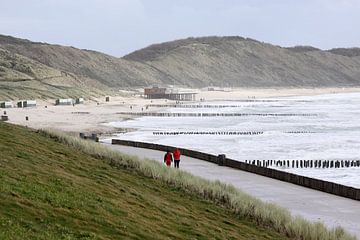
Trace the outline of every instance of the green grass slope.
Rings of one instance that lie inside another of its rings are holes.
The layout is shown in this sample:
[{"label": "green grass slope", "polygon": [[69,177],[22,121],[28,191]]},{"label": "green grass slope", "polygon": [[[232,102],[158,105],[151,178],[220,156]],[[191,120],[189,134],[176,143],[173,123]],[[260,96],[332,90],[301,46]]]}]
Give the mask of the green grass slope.
[{"label": "green grass slope", "polygon": [[269,228],[260,227],[252,221],[246,218],[240,218],[224,208],[161,181],[140,175],[132,169],[128,168],[114,167],[105,161],[85,153],[49,137],[24,128],[0,122],[0,239],[160,239],[287,239]]}]

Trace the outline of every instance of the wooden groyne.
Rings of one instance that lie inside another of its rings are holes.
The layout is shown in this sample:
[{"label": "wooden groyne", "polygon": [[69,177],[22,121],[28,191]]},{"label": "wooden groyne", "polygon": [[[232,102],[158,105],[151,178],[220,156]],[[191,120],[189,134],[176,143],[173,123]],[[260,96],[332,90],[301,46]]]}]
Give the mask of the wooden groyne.
[{"label": "wooden groyne", "polygon": [[[237,108],[248,107],[249,105],[229,104],[148,104],[147,107],[166,108],[215,108]],[[241,102],[248,103],[250,102],[252,103],[261,102],[275,103],[279,102],[287,101],[289,100],[241,100],[237,102]],[[294,100],[290,102],[307,102],[309,101],[303,100]],[[253,106],[259,106],[257,105],[250,105]]]},{"label": "wooden groyne", "polygon": [[[171,135],[175,136],[180,135],[261,135],[265,133],[262,131],[155,131],[154,130],[153,135]],[[316,132],[308,131],[286,131],[282,133],[291,134],[311,134]]]},{"label": "wooden groyne", "polygon": [[223,101],[230,102],[313,102],[310,100],[304,100],[288,99],[243,99],[239,100],[233,99],[235,100],[225,100]]},{"label": "wooden groyne", "polygon": [[[187,104],[186,105],[180,104],[150,104],[146,106],[148,107],[165,108],[203,108],[238,108],[247,107],[250,105],[219,105],[201,104],[195,104],[191,105]],[[256,105],[251,105],[254,106],[258,106]]]},{"label": "wooden groyne", "polygon": [[[202,160],[217,164],[220,166],[224,166],[229,167],[275,179],[320,191],[356,200],[360,201],[360,189],[355,188],[335,183],[294,174],[254,164],[245,162],[241,162],[228,158],[223,154],[218,155],[218,156],[188,149],[183,148],[179,148],[183,155]],[[132,141],[115,139],[112,139],[112,144],[124,145],[133,147],[144,148],[162,151],[172,150],[175,147],[164,145]]]},{"label": "wooden groyne", "polygon": [[157,131],[159,132],[153,132],[153,135],[261,135],[265,132],[259,131],[251,131],[247,132],[239,131],[179,131],[165,132],[161,132]]},{"label": "wooden groyne", "polygon": [[261,167],[274,167],[295,168],[343,168],[356,167],[360,167],[360,160],[245,160],[245,164],[246,163],[254,165]]},{"label": "wooden groyne", "polygon": [[245,117],[249,116],[268,117],[299,117],[297,116],[306,117],[312,117],[317,116],[317,114],[305,113],[298,113],[300,114],[292,113],[182,113],[162,112],[118,112],[116,113],[121,115],[136,116],[141,116],[162,117]]}]

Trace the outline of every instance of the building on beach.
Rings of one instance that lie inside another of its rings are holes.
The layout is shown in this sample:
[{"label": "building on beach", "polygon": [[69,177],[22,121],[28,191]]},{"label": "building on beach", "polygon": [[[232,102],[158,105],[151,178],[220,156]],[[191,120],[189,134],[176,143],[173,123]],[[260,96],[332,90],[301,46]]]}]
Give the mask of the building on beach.
[{"label": "building on beach", "polygon": [[82,98],[76,98],[75,103],[78,104],[83,104],[84,103],[84,99]]},{"label": "building on beach", "polygon": [[70,99],[56,99],[55,105],[73,105],[75,103],[74,100],[69,98]]},{"label": "building on beach", "polygon": [[36,100],[22,100],[17,102],[17,107],[20,108],[32,107],[36,107],[37,103],[36,104]]},{"label": "building on beach", "polygon": [[4,101],[0,103],[0,107],[3,108],[12,108],[13,106],[13,102],[9,101]]},{"label": "building on beach", "polygon": [[176,89],[171,89],[155,87],[151,87],[153,88],[145,88],[144,90],[144,94],[145,98],[150,99],[162,99],[162,98],[171,100],[182,101],[194,101],[195,99],[195,95],[198,93],[192,92],[186,92],[180,91]]}]

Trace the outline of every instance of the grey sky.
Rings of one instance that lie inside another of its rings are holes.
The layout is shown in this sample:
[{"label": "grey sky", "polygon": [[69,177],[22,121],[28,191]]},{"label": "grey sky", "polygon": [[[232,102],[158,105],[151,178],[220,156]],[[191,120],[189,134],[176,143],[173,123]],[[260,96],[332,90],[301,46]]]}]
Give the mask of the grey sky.
[{"label": "grey sky", "polygon": [[222,36],[235,35],[252,38],[281,46],[310,45],[324,49],[339,47],[347,47],[360,46],[360,0],[10,0],[0,0],[0,34],[11,35],[36,41],[54,43],[101,51],[116,56],[120,56],[151,44],[183,38],[200,36],[217,35]]}]

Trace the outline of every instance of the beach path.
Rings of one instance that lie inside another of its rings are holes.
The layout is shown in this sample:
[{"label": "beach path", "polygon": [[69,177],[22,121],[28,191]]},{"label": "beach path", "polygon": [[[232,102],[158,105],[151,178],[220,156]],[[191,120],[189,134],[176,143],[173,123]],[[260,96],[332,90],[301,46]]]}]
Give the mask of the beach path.
[{"label": "beach path", "polygon": [[[349,232],[355,235],[360,239],[360,201],[353,200],[314,190],[262,176],[226,167],[221,166],[201,160],[192,158],[186,156],[182,156],[180,166],[180,168],[193,174],[210,180],[219,180],[224,183],[232,184],[242,191],[260,199],[266,202],[274,203],[289,210],[294,215],[299,215],[309,220],[323,222],[327,227],[341,226]],[[142,159],[144,158],[153,159],[162,162],[164,152],[154,150],[107,144],[106,145],[115,150],[131,155],[135,155]]]}]

